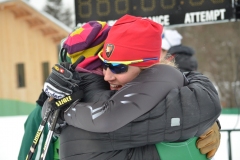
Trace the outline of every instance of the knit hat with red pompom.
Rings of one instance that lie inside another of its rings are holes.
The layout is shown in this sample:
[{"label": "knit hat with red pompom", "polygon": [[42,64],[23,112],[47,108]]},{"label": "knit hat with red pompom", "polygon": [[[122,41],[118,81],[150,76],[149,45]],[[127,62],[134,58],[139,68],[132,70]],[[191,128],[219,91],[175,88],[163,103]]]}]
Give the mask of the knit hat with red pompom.
[{"label": "knit hat with red pompom", "polygon": [[116,22],[109,31],[108,36],[104,44],[103,51],[100,56],[107,61],[131,61],[143,59],[143,62],[133,63],[129,65],[135,66],[142,67],[148,67],[154,64],[159,63],[159,60],[161,52],[161,40],[162,40],[161,36],[163,28],[161,25],[147,18],[137,17],[129,15],[125,15],[118,20]]}]

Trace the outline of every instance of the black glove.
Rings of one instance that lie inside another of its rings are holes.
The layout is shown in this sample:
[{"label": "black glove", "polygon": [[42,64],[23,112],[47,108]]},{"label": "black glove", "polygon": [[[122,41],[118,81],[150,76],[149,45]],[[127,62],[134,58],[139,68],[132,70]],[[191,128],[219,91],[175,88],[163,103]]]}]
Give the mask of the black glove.
[{"label": "black glove", "polygon": [[50,101],[48,101],[48,105],[51,109],[52,110],[54,111],[60,109],[61,111],[65,111],[69,108],[72,103],[77,101],[81,100],[83,96],[83,91],[81,90],[79,90],[77,91],[72,94],[60,99],[54,99]]},{"label": "black glove", "polygon": [[44,84],[44,92],[50,97],[52,97],[56,99],[60,99],[67,96],[72,94],[76,91],[80,89],[79,88],[78,86],[80,82],[80,79],[78,75],[80,73],[75,72],[70,63],[65,62],[60,64],[55,64],[53,68],[52,66],[52,72],[49,76]]},{"label": "black glove", "polygon": [[57,135],[61,133],[61,129],[66,125],[66,123],[64,119],[64,113],[75,101],[75,103],[81,100],[83,96],[83,92],[84,91],[80,90],[76,92],[75,92],[71,95],[65,97],[61,99],[52,99],[51,102],[48,98],[43,105],[42,112],[42,117],[44,117],[46,111],[50,111],[48,110],[50,109],[51,114],[48,120],[48,123],[51,124],[53,120],[53,115],[54,111],[60,109],[60,112],[58,118],[57,123],[54,130],[54,133]]},{"label": "black glove", "polygon": [[81,100],[83,96],[83,91],[81,90],[79,90],[73,93],[73,94],[60,99],[54,99],[50,100],[48,99],[44,104],[42,111],[42,115],[44,115],[46,111],[46,109],[50,108],[53,113],[56,110],[60,110],[60,113],[58,118],[62,121],[64,121],[64,112],[73,104],[71,103],[77,102]]}]

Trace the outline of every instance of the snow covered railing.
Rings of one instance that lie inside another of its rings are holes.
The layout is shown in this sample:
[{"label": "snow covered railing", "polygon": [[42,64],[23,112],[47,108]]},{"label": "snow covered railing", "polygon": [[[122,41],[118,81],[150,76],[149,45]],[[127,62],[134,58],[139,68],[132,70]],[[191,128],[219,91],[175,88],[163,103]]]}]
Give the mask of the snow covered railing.
[{"label": "snow covered railing", "polygon": [[232,160],[232,155],[231,140],[231,132],[236,132],[234,131],[240,132],[240,129],[222,129],[224,130],[220,130],[220,132],[227,132],[228,134],[228,141],[227,139],[228,143],[228,157],[229,159],[227,160]]}]

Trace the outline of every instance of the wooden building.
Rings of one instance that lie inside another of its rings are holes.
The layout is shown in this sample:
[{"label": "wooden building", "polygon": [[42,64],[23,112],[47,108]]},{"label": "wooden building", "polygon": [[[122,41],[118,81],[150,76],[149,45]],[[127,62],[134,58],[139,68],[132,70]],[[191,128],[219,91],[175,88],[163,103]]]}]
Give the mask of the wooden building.
[{"label": "wooden building", "polygon": [[30,110],[25,106],[34,106],[43,86],[43,84],[46,78],[51,71],[51,67],[58,61],[58,47],[61,39],[67,36],[72,30],[46,13],[41,12],[31,6],[26,2],[19,0],[11,0],[9,1],[0,1],[0,116],[13,112],[13,114],[25,114]]}]

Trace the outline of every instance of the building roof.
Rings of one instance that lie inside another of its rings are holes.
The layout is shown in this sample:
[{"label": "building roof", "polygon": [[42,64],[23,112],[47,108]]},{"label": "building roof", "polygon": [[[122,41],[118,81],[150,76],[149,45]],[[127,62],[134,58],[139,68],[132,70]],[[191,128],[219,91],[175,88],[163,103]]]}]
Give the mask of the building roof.
[{"label": "building roof", "polygon": [[29,27],[33,29],[38,30],[45,36],[47,36],[51,38],[54,42],[58,43],[62,39],[66,37],[72,30],[72,29],[68,27],[64,24],[47,13],[45,12],[41,12],[36,9],[26,2],[21,0],[0,0],[0,10],[7,10],[11,12],[12,12],[16,19],[21,19],[28,23]]}]

